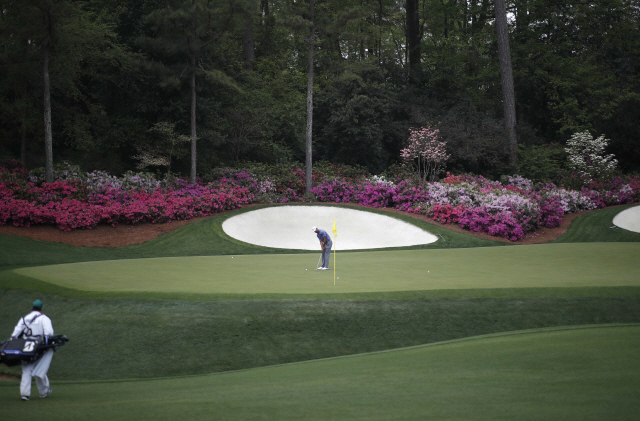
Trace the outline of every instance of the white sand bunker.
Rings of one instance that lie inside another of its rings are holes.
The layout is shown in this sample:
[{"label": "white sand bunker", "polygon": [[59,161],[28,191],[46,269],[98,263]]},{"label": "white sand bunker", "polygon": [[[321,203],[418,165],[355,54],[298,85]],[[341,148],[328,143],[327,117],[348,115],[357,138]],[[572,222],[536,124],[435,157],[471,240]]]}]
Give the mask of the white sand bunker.
[{"label": "white sand bunker", "polygon": [[[333,206],[277,206],[247,212],[227,219],[222,225],[224,232],[228,235],[241,241],[266,247],[308,250],[319,250],[319,242],[312,230],[313,226],[324,229],[331,237],[337,250],[348,250],[411,246],[431,243],[437,241],[437,237],[413,225],[395,218],[374,213]],[[332,230],[335,218],[338,237],[334,238]]]},{"label": "white sand bunker", "polygon": [[614,217],[613,221],[614,225],[627,230],[635,232],[640,232],[640,206],[636,206],[625,210],[619,213]]}]

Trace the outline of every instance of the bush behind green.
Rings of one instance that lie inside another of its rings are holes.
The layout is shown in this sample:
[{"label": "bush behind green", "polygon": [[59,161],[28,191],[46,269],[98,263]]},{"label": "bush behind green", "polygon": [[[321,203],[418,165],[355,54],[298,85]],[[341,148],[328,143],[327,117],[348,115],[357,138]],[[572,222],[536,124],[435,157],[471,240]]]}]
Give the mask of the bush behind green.
[{"label": "bush behind green", "polygon": [[518,174],[535,182],[554,181],[566,169],[567,155],[563,147],[558,144],[550,144],[546,145],[519,145],[518,150]]}]

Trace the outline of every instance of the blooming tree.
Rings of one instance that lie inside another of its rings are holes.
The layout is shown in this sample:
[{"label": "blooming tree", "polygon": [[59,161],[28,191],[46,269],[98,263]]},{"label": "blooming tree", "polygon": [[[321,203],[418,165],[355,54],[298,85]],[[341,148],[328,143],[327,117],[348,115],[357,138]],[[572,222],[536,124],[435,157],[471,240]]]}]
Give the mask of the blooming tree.
[{"label": "blooming tree", "polygon": [[138,154],[132,157],[138,161],[137,168],[143,170],[149,167],[167,167],[167,173],[171,173],[171,166],[172,158],[182,156],[184,152],[181,147],[181,144],[189,142],[190,138],[188,136],[180,135],[175,132],[175,123],[163,122],[158,122],[149,131],[153,136],[156,141],[152,144],[145,144],[137,145]]},{"label": "blooming tree", "polygon": [[588,132],[574,133],[567,143],[566,150],[571,167],[578,172],[586,183],[605,174],[609,173],[617,167],[617,161],[613,154],[605,155],[604,151],[608,144],[609,140],[602,135],[596,139]]},{"label": "blooming tree", "polygon": [[417,176],[423,183],[429,180],[434,181],[439,173],[444,170],[446,162],[449,159],[450,155],[446,153],[446,142],[440,140],[439,134],[439,130],[428,127],[423,127],[419,129],[410,129],[410,135],[408,141],[408,146],[400,151],[400,156],[405,166],[409,165],[413,166]]}]

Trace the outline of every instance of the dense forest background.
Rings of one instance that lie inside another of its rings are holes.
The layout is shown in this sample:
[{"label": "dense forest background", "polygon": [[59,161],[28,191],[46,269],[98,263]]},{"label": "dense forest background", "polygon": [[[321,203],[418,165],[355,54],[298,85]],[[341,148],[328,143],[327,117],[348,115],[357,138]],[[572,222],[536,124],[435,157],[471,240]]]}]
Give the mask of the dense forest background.
[{"label": "dense forest background", "polygon": [[[19,158],[29,168],[45,166],[47,83],[50,90],[51,132],[54,162],[69,161],[87,170],[100,169],[116,174],[138,169],[189,174],[192,156],[196,157],[199,174],[216,167],[250,162],[304,162],[310,52],[313,65],[313,160],[362,165],[376,175],[396,162],[412,127],[437,127],[452,156],[447,168],[496,176],[510,171],[507,134],[503,121],[502,93],[493,0],[314,0],[171,0],[0,0],[0,160]],[[640,3],[636,0],[522,0],[506,3],[514,84],[520,164],[533,172],[537,162],[562,162],[563,147],[573,132],[586,131],[611,139],[608,152],[616,155],[623,171],[640,171]],[[191,152],[189,139],[197,136],[197,156]]]}]

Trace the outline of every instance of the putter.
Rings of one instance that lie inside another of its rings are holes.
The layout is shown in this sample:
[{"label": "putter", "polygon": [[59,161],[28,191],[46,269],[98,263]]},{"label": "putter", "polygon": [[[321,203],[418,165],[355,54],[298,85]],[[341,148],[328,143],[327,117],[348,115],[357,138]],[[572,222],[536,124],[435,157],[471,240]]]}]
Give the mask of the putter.
[{"label": "putter", "polygon": [[321,261],[322,257],[322,254],[321,254],[317,263],[316,268],[315,270],[319,270],[320,268]]}]

